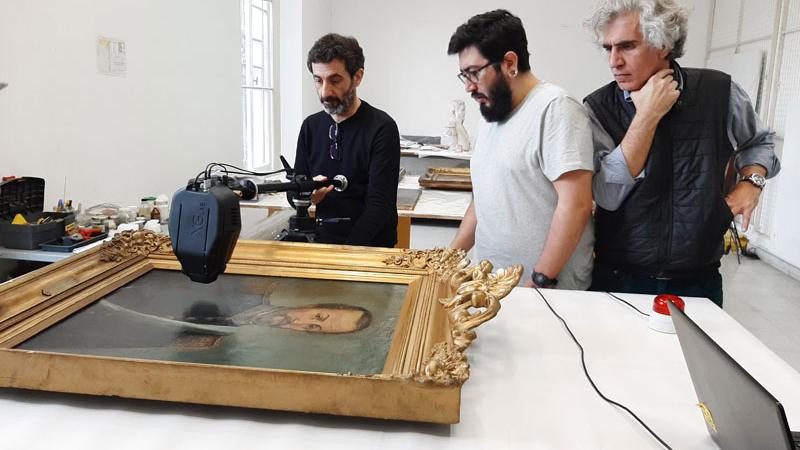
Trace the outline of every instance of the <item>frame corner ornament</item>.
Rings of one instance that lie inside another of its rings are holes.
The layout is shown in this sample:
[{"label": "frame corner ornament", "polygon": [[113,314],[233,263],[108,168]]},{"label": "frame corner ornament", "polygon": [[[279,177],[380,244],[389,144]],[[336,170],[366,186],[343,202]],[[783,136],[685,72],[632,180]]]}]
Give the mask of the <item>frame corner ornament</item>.
[{"label": "frame corner ornament", "polygon": [[[456,290],[453,298],[440,300],[446,311],[448,320],[452,324],[451,342],[440,342],[431,349],[430,355],[423,365],[423,370],[413,377],[415,381],[442,386],[462,385],[469,377],[469,365],[464,353],[477,336],[474,329],[495,317],[500,310],[500,302],[518,283],[523,271],[523,265],[513,265],[492,274],[493,265],[488,261],[484,260],[473,266],[458,269],[450,276],[450,285]],[[470,312],[471,308],[477,311]]]},{"label": "frame corner ornament", "polygon": [[134,256],[147,256],[153,253],[167,253],[171,252],[171,242],[168,236],[160,235],[148,230],[140,230],[136,231],[126,231],[116,234],[113,239],[102,247],[101,254],[101,261],[106,262],[116,262]]},{"label": "frame corner ornament", "polygon": [[449,277],[454,271],[464,268],[469,265],[469,261],[466,257],[466,253],[463,249],[445,248],[440,248],[436,248],[427,250],[416,250],[404,249],[401,254],[388,257],[383,262],[389,266],[398,266],[403,268],[427,270],[430,273],[435,273],[444,278]]}]

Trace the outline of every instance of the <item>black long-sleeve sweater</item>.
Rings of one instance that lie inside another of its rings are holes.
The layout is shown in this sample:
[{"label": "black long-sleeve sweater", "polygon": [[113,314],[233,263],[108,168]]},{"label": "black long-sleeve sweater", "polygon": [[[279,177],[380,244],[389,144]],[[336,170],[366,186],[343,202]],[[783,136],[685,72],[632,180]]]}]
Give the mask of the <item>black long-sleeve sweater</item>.
[{"label": "black long-sleeve sweater", "polygon": [[323,218],[349,217],[352,221],[335,224],[326,224],[320,228],[320,242],[340,244],[393,247],[397,239],[397,219],[396,200],[400,158],[399,133],[396,123],[389,115],[363,101],[354,115],[338,124],[338,142],[341,161],[331,158],[329,130],[334,121],[329,114],[322,111],[306,118],[302,124],[298,139],[295,163],[295,173],[309,176],[323,175],[331,179],[337,175],[344,175],[348,180],[348,188],[343,192],[331,191],[317,207],[317,216]]}]

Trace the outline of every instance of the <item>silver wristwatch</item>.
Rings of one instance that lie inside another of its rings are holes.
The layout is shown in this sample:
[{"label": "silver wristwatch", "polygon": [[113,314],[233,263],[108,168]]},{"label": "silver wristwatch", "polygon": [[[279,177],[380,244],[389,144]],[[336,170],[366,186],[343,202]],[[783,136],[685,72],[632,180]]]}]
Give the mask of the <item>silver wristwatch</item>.
[{"label": "silver wristwatch", "polygon": [[754,172],[742,178],[740,181],[747,181],[760,189],[764,188],[766,184],[766,178],[760,174]]}]

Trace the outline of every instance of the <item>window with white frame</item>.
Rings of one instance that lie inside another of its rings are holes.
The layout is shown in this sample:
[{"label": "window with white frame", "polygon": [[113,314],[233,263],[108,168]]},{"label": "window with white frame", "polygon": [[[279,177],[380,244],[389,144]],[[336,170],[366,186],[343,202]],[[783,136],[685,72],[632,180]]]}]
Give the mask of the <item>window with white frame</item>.
[{"label": "window with white frame", "polygon": [[248,169],[272,169],[276,162],[275,150],[277,146],[275,136],[275,102],[273,49],[275,44],[273,31],[274,7],[272,0],[240,0],[241,22],[241,71],[244,161]]}]

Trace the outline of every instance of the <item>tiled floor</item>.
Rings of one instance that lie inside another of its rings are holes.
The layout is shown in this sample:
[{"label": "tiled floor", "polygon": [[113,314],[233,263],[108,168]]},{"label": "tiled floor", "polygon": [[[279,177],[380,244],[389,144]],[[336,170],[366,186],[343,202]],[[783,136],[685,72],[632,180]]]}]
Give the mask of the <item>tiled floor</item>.
[{"label": "tiled floor", "polygon": [[[743,257],[739,265],[734,254],[723,257],[721,271],[723,275],[724,310],[738,321],[766,345],[800,372],[800,282],[788,276],[762,261]],[[411,240],[411,247],[420,249],[447,246],[457,231],[458,222],[426,221],[415,220],[412,227]]]},{"label": "tiled floor", "polygon": [[800,282],[788,276],[762,261],[743,257],[739,265],[733,254],[723,257],[721,271],[723,276],[724,310],[739,322],[765,344],[797,370],[800,371]]}]

